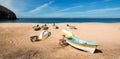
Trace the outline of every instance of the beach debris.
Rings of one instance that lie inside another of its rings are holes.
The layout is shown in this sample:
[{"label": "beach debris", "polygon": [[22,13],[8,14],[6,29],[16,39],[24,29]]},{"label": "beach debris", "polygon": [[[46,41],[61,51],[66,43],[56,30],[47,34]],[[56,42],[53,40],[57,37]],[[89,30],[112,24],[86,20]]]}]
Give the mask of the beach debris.
[{"label": "beach debris", "polygon": [[76,26],[74,26],[67,24],[66,26],[71,29],[77,29]]},{"label": "beach debris", "polygon": [[54,26],[56,26],[55,22],[53,25]]},{"label": "beach debris", "polygon": [[68,23],[67,26],[70,26]]},{"label": "beach debris", "polygon": [[41,29],[39,25],[34,26],[32,28],[36,31],[40,30]]},{"label": "beach debris", "polygon": [[62,39],[59,39],[59,44],[63,47],[68,46],[69,45],[64,38],[65,35],[62,35]]},{"label": "beach debris", "polygon": [[98,45],[97,43],[88,41],[82,40],[71,35],[73,34],[69,31],[67,30],[62,30],[62,32],[63,32],[65,36],[63,36],[64,38],[62,39],[65,39],[68,44],[76,48],[81,49],[85,51],[87,51],[91,53],[94,53]]},{"label": "beach debris", "polygon": [[61,39],[59,39],[59,44],[63,47],[70,45],[65,41],[67,40]]},{"label": "beach debris", "polygon": [[59,44],[63,47],[68,46],[69,45],[64,38],[65,35],[62,35],[62,39],[59,39]]},{"label": "beach debris", "polygon": [[38,36],[31,36],[30,38],[31,42],[41,41],[38,39]]},{"label": "beach debris", "polygon": [[59,29],[59,28],[54,22],[53,27],[55,29]]}]

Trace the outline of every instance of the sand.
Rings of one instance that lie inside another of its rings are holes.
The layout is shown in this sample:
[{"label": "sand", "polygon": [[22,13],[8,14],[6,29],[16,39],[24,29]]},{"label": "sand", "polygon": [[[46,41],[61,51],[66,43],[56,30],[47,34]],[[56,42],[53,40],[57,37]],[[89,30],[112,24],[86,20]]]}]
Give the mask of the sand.
[{"label": "sand", "polygon": [[[47,24],[49,27],[49,32],[50,30],[52,35],[46,40],[37,42],[31,42],[30,40],[30,36],[39,35],[42,30],[38,31],[34,31],[31,27],[39,23],[0,23],[0,59],[120,59],[120,23],[69,23],[70,25],[74,25],[78,28],[75,30],[76,29],[71,29],[71,30],[76,37],[89,41],[97,42],[100,45],[97,48],[97,49],[94,54],[88,53],[90,52],[85,52],[74,48],[70,46],[62,47],[59,44],[59,39],[63,38],[62,37],[62,33],[61,30],[65,28],[67,28],[66,25],[68,23],[58,23],[59,29],[53,29],[52,24]],[[39,24],[40,26],[44,24]]]}]

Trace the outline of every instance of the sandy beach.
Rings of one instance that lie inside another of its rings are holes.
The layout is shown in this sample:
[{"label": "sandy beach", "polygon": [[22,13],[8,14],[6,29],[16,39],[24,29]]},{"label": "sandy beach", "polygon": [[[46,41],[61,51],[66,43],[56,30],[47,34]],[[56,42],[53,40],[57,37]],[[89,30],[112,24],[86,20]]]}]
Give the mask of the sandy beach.
[{"label": "sandy beach", "polygon": [[47,24],[48,28],[49,26],[49,31],[51,32],[51,36],[46,40],[37,42],[31,42],[30,40],[30,36],[39,35],[42,30],[38,31],[34,31],[31,27],[37,24],[42,25],[44,24],[34,23],[0,23],[0,59],[120,59],[120,23],[68,23],[69,24],[77,27],[77,29],[71,29],[71,30],[74,35],[75,36],[81,39],[83,39],[89,41],[97,42],[100,45],[97,47],[97,51],[93,54],[76,49],[70,46],[62,47],[59,44],[59,39],[61,39],[63,34],[62,34],[61,30],[67,28],[66,25],[67,23],[59,23],[55,25],[59,26],[59,29],[53,29],[53,28],[52,24]]}]

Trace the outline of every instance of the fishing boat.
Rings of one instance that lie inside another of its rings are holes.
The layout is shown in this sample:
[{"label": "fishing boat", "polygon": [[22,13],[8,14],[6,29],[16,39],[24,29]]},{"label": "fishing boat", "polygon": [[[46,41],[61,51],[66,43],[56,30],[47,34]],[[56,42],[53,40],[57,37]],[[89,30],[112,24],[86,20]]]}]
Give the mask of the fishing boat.
[{"label": "fishing boat", "polygon": [[67,43],[74,47],[82,50],[87,51],[91,53],[94,53],[98,45],[97,43],[88,41],[82,40],[71,35],[73,34],[69,31],[64,29],[64,32],[62,29],[62,31],[65,35],[64,39],[65,39]]},{"label": "fishing boat", "polygon": [[48,38],[51,34],[52,33],[47,30],[43,30],[40,34],[38,38],[40,40],[44,40]]},{"label": "fishing boat", "polygon": [[62,29],[63,34],[65,34],[67,38],[68,37],[72,37],[73,36],[72,32],[71,32],[67,29]]},{"label": "fishing boat", "polygon": [[41,29],[39,25],[37,25],[35,26],[31,27],[36,31]]},{"label": "fishing boat", "polygon": [[79,49],[90,52],[90,53],[94,53],[98,45],[97,43],[93,42],[85,41],[74,37],[68,38],[65,37],[66,42],[72,46]]}]

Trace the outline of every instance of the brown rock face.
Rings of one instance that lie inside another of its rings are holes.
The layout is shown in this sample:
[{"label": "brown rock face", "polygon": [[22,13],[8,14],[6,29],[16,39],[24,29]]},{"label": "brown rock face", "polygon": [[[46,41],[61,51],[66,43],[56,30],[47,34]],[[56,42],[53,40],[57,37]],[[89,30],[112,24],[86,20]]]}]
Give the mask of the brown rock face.
[{"label": "brown rock face", "polygon": [[17,19],[15,13],[10,10],[7,8],[1,5],[0,6],[0,19],[13,19],[13,20]]}]

